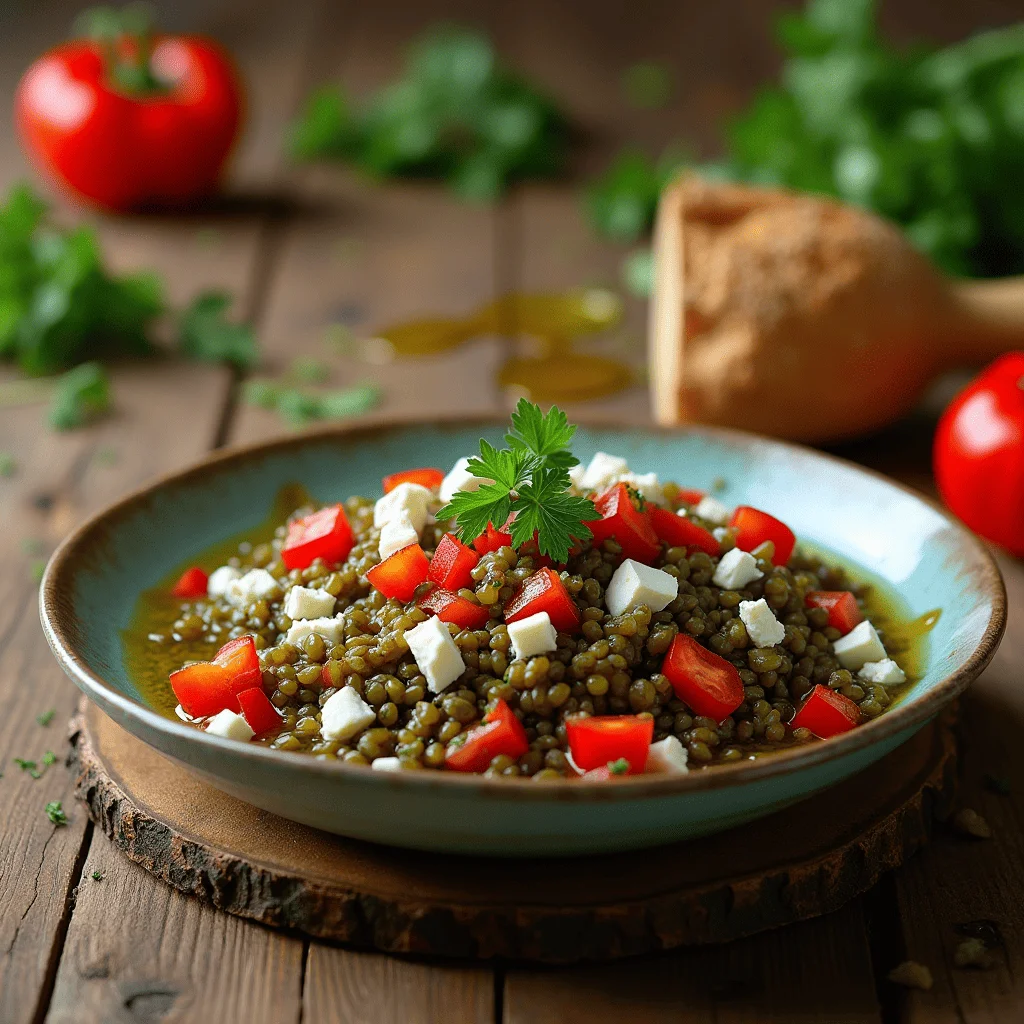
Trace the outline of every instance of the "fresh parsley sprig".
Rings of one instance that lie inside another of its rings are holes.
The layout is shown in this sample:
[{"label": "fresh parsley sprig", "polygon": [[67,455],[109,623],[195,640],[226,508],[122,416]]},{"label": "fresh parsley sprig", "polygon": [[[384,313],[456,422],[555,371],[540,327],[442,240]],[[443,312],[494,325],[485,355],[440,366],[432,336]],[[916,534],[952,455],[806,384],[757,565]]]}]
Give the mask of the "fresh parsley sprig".
[{"label": "fresh parsley sprig", "polygon": [[592,534],[586,523],[601,518],[591,500],[570,494],[569,470],[579,462],[568,448],[576,429],[558,407],[552,407],[546,415],[536,406],[522,398],[512,416],[512,430],[504,436],[509,448],[499,450],[481,438],[479,456],[471,459],[466,469],[475,476],[488,481],[475,491],[459,491],[437,514],[439,520],[455,518],[458,536],[468,542],[487,530],[488,523],[501,528],[514,516],[507,528],[511,532],[513,546],[522,546],[536,535],[539,552],[558,562],[565,562],[573,540],[587,540]]}]

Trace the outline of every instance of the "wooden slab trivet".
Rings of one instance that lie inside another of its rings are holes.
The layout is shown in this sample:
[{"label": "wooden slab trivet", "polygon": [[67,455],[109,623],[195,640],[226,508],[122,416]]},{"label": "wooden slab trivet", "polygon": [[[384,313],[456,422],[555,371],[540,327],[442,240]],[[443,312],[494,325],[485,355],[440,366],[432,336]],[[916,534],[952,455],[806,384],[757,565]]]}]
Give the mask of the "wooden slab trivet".
[{"label": "wooden slab trivet", "polygon": [[951,720],[933,722],[900,748],[848,782],[772,816],[719,835],[649,850],[585,858],[508,860],[426,854],[344,839],[271,815],[214,789],[124,731],[94,706],[83,704],[72,724],[72,763],[78,773],[77,792],[95,822],[130,858],[180,890],[202,897],[224,911],[317,937],[388,951],[474,958],[504,957],[552,962],[616,958],[685,945],[724,941],[835,910],[903,861],[927,841],[934,818],[947,814],[955,782],[956,748]]}]

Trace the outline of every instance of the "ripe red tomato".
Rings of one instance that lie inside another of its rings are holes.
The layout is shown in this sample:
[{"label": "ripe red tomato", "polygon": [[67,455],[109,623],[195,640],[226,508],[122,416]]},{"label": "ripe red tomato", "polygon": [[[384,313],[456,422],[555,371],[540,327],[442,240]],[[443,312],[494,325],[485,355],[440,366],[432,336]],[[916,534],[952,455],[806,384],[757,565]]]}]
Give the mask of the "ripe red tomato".
[{"label": "ripe red tomato", "polygon": [[30,65],[18,87],[15,104],[17,127],[25,148],[40,170],[72,193],[101,207],[121,211],[152,205],[180,206],[213,192],[237,134],[243,109],[240,79],[229,56],[211,39],[189,36],[157,36],[152,39],[125,34],[111,44],[80,38],[55,47]]},{"label": "ripe red tomato", "polygon": [[974,531],[1018,556],[1024,555],[1024,351],[1001,356],[951,401],[940,420],[935,437],[933,454],[934,470],[939,492],[950,509]]}]

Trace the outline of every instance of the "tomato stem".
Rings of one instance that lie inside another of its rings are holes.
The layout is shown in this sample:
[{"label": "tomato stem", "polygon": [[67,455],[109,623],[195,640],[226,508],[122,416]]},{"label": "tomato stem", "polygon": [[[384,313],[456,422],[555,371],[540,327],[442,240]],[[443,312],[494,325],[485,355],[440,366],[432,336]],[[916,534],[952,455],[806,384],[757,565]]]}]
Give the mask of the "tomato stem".
[{"label": "tomato stem", "polygon": [[169,87],[154,74],[151,63],[153,48],[152,13],[148,3],[132,3],[119,10],[112,7],[99,7],[86,10],[75,22],[76,31],[94,40],[100,49],[109,78],[116,87],[134,95],[146,95],[166,92]]}]

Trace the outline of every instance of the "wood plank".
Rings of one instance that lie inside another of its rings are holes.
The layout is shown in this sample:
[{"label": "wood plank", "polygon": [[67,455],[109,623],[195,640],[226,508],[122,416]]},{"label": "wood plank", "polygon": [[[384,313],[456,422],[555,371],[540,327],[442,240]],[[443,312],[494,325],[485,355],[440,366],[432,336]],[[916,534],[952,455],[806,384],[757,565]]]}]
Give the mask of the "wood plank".
[{"label": "wood plank", "polygon": [[435,1024],[439,1022],[483,1022],[493,1020],[494,988],[491,971],[471,970],[433,963],[412,962],[373,954],[352,952],[312,943],[309,952],[303,999],[303,1024]]},{"label": "wood plank", "polygon": [[767,1024],[819,1019],[834,1024],[879,1024],[881,1018],[875,998],[870,959],[860,908],[855,904],[831,915],[721,947],[698,948],[657,957],[558,971],[509,970],[504,983],[504,1024],[619,1024],[623,1019],[650,1024]]},{"label": "wood plank", "polygon": [[92,844],[78,888],[72,922],[62,957],[60,978],[46,1019],[51,1024],[76,1024],[80,1022],[195,1021],[244,1021],[250,1024],[287,1024],[299,1021],[303,943],[219,912],[201,901],[186,898],[122,857],[104,838]]}]

